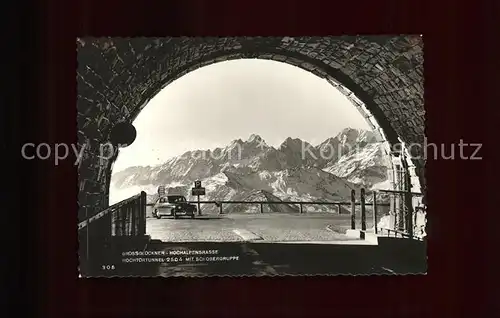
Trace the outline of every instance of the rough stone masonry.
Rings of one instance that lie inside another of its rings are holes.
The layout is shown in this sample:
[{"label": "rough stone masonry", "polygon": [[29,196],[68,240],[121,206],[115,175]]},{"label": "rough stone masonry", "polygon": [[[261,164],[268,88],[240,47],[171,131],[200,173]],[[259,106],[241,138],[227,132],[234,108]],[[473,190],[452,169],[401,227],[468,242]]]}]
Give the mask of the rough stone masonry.
[{"label": "rough stone masonry", "polygon": [[[78,95],[77,100],[79,145],[87,144],[79,169],[80,183],[80,219],[96,213],[107,206],[112,159],[104,162],[99,157],[99,145],[108,142],[111,128],[119,122],[132,122],[144,106],[164,87],[181,76],[200,67],[223,60],[243,58],[257,58],[277,60],[301,67],[317,75],[340,83],[351,91],[365,104],[368,111],[376,120],[390,144],[398,143],[398,136],[406,143],[424,144],[423,58],[423,41],[420,35],[405,36],[352,36],[330,37],[259,37],[225,38],[212,37],[144,38],[81,38],[77,40],[78,64],[77,75]],[[423,174],[424,160],[414,162],[421,185],[425,188]]]}]

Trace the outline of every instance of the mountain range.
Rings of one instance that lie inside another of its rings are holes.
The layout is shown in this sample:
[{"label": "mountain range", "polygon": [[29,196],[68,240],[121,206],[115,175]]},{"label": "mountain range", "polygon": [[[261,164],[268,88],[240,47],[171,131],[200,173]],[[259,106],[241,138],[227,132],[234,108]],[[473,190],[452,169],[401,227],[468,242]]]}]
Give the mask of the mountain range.
[{"label": "mountain range", "polygon": [[[315,146],[301,139],[288,137],[279,147],[269,146],[259,135],[253,134],[247,140],[235,139],[227,146],[209,150],[194,150],[169,159],[162,164],[154,166],[134,166],[112,174],[110,194],[110,204],[120,201],[141,191],[148,193],[148,201],[154,201],[157,197],[156,191],[159,185],[165,185],[169,193],[186,195],[189,201],[195,199],[189,194],[195,180],[200,180],[206,189],[206,196],[201,200],[274,201],[349,201],[352,188],[358,193],[362,187],[368,190],[375,188],[388,188],[387,178],[388,160],[374,132],[360,129],[346,128],[336,135]],[[257,206],[231,204],[227,209],[234,211],[254,212],[261,208]],[[298,207],[280,204],[266,207],[272,211],[298,211]],[[332,206],[309,206],[308,211],[332,210]],[[216,209],[214,205],[208,205],[202,209],[206,213]]]}]

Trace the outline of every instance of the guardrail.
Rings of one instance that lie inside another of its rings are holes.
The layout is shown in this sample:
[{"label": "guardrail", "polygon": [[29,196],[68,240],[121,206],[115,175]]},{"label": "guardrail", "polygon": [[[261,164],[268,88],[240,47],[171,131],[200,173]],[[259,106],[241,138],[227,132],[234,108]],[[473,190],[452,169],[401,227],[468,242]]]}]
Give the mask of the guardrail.
[{"label": "guardrail", "polygon": [[393,238],[394,237],[398,237],[409,238],[423,241],[423,238],[413,235],[413,236],[403,231],[396,230],[388,228],[380,228],[382,236],[384,231],[385,232],[388,234],[385,236],[390,237],[392,233]]},{"label": "guardrail", "polygon": [[105,235],[120,236],[132,235],[132,236],[145,234],[145,218],[146,196],[146,192],[141,192],[141,193],[119,202],[92,216],[78,224],[78,231],[87,230],[88,232],[91,228],[98,227],[103,228],[100,232]]},{"label": "guardrail", "polygon": [[142,192],[138,194],[115,204],[79,223],[78,228],[80,249],[80,261],[89,261],[92,250],[101,250],[109,244],[112,237],[130,237],[143,237],[146,233],[146,193]]},{"label": "guardrail", "polygon": [[[187,201],[187,203],[194,204],[213,204],[217,206],[219,210],[219,214],[224,214],[223,206],[230,204],[237,204],[260,205],[260,213],[264,213],[264,206],[267,205],[294,205],[299,207],[299,213],[305,213],[304,206],[313,205],[333,205],[337,207],[337,212],[341,215],[343,206],[351,207],[345,210],[351,215],[351,229],[356,229],[356,221],[357,207],[360,211],[361,223],[361,230],[365,231],[367,227],[367,207],[371,207],[371,214],[375,235],[379,232],[378,224],[379,220],[379,207],[389,207],[389,213],[392,222],[390,231],[397,233],[406,233],[399,236],[403,237],[414,238],[414,225],[417,224],[417,211],[421,210],[425,212],[426,207],[421,203],[423,194],[415,192],[391,190],[381,190],[371,191],[371,198],[367,198],[365,189],[361,189],[359,199],[357,201],[355,189],[351,191],[351,201],[345,201],[252,201],[230,200]],[[154,203],[150,203],[146,206],[154,206]],[[385,196],[385,200],[381,200],[381,196]],[[421,200],[414,200],[419,197]]]},{"label": "guardrail", "polygon": [[[337,206],[337,212],[341,213],[341,206],[352,206],[352,202],[339,202],[317,201],[310,201],[312,202],[304,201],[233,201],[227,200],[219,201],[212,200],[208,201],[187,201],[187,203],[194,204],[212,204],[216,205],[219,209],[219,214],[223,214],[223,205],[232,204],[241,204],[256,205],[260,205],[260,209],[261,213],[264,213],[263,205],[268,205],[299,205],[299,213],[305,213],[303,207],[309,205],[332,205]],[[358,202],[354,202],[356,206],[360,206],[362,203]],[[148,203],[147,206],[154,206],[154,203]],[[372,206],[372,203],[365,203],[366,206]],[[383,206],[389,206],[389,204],[380,204]]]},{"label": "guardrail", "polygon": [[390,217],[391,221],[390,228],[384,229],[393,233],[399,233],[401,237],[415,238],[419,235],[415,235],[416,227],[418,223],[418,212],[426,212],[426,206],[423,201],[423,193],[412,192],[408,191],[384,190],[378,190],[378,192],[383,193],[389,196],[390,212]]}]

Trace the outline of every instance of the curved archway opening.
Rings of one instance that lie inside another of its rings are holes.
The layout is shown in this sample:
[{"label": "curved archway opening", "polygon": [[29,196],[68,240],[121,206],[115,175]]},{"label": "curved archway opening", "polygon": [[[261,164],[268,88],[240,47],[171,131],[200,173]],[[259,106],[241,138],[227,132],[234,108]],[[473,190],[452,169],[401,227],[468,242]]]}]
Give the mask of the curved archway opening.
[{"label": "curved archway opening", "polygon": [[[150,200],[154,200],[156,190],[161,184],[187,197],[192,184],[197,179],[210,186],[209,200],[227,200],[266,194],[285,201],[310,200],[348,200],[350,189],[395,189],[393,157],[384,131],[359,97],[330,76],[320,77],[306,69],[280,62],[261,59],[234,59],[230,61],[214,61],[164,85],[161,91],[148,102],[133,121],[138,133],[136,142],[121,151],[113,165],[114,172],[110,179],[110,203],[112,204],[144,190],[150,194]],[[242,158],[230,158],[214,154],[214,150],[225,151],[234,145],[247,152]],[[262,139],[266,147],[257,151],[252,139]],[[414,192],[419,190],[418,177],[412,169]],[[327,184],[326,190],[312,190],[320,184]],[[290,153],[293,144],[298,142],[299,146]],[[315,175],[319,176],[308,181],[303,180]],[[335,187],[344,189],[336,194]],[[277,164],[281,160],[286,164]]]}]

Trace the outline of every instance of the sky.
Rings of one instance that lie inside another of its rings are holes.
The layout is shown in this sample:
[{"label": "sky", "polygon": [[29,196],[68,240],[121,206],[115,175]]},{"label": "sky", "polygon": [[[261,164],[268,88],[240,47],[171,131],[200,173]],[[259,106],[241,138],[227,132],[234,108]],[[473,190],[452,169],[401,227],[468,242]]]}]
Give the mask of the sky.
[{"label": "sky", "polygon": [[183,76],[165,87],[144,107],[133,123],[137,131],[137,137],[131,145],[121,149],[112,169],[114,173],[131,166],[144,166],[161,164],[170,158],[184,153],[190,150],[201,150],[227,146],[234,139],[246,140],[253,134],[259,134],[268,145],[277,147],[288,137],[299,138],[315,145],[337,134],[346,127],[366,129],[371,129],[354,105],[340,92],[324,79],[300,68],[285,63],[268,60],[254,59],[241,59],[215,63],[198,69]]}]

